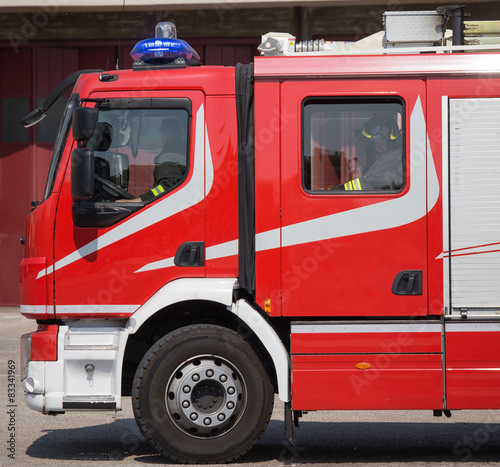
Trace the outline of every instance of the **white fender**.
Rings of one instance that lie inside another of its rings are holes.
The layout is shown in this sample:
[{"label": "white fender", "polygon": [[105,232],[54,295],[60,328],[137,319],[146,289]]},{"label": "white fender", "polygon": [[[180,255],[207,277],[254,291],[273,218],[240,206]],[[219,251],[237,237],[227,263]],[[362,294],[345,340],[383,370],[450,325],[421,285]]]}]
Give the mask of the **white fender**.
[{"label": "white fender", "polygon": [[284,402],[290,401],[289,379],[290,361],[289,356],[281,340],[274,330],[259,312],[254,309],[247,301],[243,300],[233,303],[233,291],[238,279],[230,278],[226,279],[212,278],[187,278],[173,281],[165,285],[156,293],[129,318],[126,327],[130,334],[134,333],[154,314],[167,306],[184,301],[195,300],[205,300],[219,303],[224,305],[237,316],[252,330],[268,351],[273,361],[277,377],[279,398]]},{"label": "white fender", "polygon": [[254,309],[247,301],[241,299],[233,306],[231,311],[236,315],[253,331],[263,344],[271,356],[276,371],[278,387],[278,394],[281,401],[286,402],[290,400],[289,381],[290,357],[281,340],[274,330],[259,312]]},{"label": "white fender", "polygon": [[185,279],[180,279],[170,282],[161,288],[134,313],[129,319],[126,326],[128,331],[132,334],[136,332],[142,325],[147,320],[158,311],[170,305],[181,302],[192,300],[205,300],[219,303],[229,307],[233,304],[233,291],[238,279],[233,278],[228,279],[210,278],[187,278]]}]

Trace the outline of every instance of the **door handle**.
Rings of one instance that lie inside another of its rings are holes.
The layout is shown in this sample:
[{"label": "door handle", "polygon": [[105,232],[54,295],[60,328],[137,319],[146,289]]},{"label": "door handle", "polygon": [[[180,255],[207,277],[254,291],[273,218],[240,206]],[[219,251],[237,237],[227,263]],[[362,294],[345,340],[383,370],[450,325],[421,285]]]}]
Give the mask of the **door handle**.
[{"label": "door handle", "polygon": [[174,265],[181,267],[199,267],[204,266],[204,242],[185,242],[179,246],[174,259]]},{"label": "door handle", "polygon": [[423,278],[422,270],[406,270],[398,273],[393,283],[392,288],[392,293],[396,295],[422,295],[422,276]]}]

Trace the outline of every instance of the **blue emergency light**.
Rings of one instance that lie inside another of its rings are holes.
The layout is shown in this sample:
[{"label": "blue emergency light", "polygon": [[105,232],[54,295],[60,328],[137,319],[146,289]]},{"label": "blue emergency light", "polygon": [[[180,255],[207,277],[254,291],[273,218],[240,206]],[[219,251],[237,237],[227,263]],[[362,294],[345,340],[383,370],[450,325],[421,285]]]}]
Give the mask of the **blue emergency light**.
[{"label": "blue emergency light", "polygon": [[186,42],[177,38],[175,24],[168,22],[157,23],[155,30],[155,38],[146,39],[139,42],[135,45],[130,54],[134,61],[141,61],[147,64],[167,64],[175,61],[178,59],[183,59],[187,65],[198,65],[200,61],[200,57],[194,49]]}]

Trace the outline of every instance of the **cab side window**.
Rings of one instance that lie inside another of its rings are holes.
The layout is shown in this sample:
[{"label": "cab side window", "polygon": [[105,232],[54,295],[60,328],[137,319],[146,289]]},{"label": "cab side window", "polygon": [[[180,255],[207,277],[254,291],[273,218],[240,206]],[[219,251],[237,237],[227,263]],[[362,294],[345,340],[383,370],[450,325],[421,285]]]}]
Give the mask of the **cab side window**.
[{"label": "cab side window", "polygon": [[302,139],[302,178],[305,191],[318,194],[369,193],[396,193],[401,191],[405,186],[404,153],[404,102],[398,98],[367,99],[359,98],[309,98],[304,101],[302,113],[303,120]]},{"label": "cab side window", "polygon": [[189,111],[183,108],[165,108],[153,109],[115,108],[111,105],[109,109],[104,106],[100,107],[97,127],[92,138],[87,142],[87,148],[94,151],[96,181],[94,202],[118,201],[122,198],[145,202],[151,201],[163,195],[178,185],[187,173],[189,148]]}]

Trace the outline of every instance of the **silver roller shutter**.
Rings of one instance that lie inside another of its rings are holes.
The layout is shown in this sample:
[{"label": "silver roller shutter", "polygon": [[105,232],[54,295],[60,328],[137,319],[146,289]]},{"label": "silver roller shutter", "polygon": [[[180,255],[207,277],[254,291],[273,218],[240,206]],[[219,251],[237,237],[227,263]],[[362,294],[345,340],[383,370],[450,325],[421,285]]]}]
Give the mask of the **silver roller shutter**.
[{"label": "silver roller shutter", "polygon": [[450,221],[451,269],[451,301],[453,310],[467,309],[495,312],[500,309],[500,98],[489,99],[451,99],[449,119],[450,129],[449,139],[450,145],[450,205],[451,217]]}]

